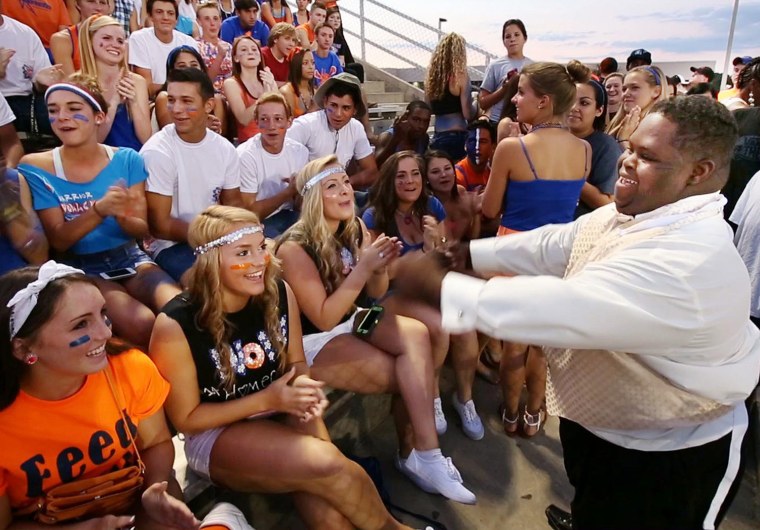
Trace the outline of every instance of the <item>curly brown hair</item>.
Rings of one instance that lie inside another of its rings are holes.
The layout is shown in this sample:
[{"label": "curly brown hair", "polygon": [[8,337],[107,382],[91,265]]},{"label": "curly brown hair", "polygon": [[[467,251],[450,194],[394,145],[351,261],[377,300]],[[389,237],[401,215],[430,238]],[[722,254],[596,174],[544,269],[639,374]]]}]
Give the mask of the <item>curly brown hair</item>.
[{"label": "curly brown hair", "polygon": [[466,58],[466,42],[463,37],[455,33],[450,33],[440,40],[432,55],[425,82],[425,91],[429,101],[439,100],[443,98],[448,88],[449,79],[453,76],[462,76],[466,74],[467,65]]}]

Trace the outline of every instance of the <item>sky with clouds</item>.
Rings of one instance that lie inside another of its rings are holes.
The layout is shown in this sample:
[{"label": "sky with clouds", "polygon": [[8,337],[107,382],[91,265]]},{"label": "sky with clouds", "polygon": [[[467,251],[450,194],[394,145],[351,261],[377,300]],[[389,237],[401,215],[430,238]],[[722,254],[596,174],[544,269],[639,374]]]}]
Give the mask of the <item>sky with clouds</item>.
[{"label": "sky with clouds", "polygon": [[[502,23],[510,17],[524,20],[529,38],[524,53],[535,60],[554,60],[563,62],[575,58],[585,62],[597,62],[610,54],[623,63],[632,49],[643,47],[650,51],[655,61],[676,61],[709,60],[723,67],[734,0],[638,0],[634,2],[605,2],[598,0],[538,0],[515,2],[504,0],[382,0],[381,3],[437,27],[439,18],[446,18],[442,30],[458,32],[471,42],[499,56],[505,53],[500,37]],[[740,0],[734,39],[731,56],[760,54],[760,0]],[[365,12],[369,18],[386,22],[388,27],[426,45],[434,46],[435,37],[365,1]],[[401,41],[367,24],[367,32],[375,30],[374,39],[389,44],[402,56],[411,56],[415,52]],[[341,8],[359,11],[359,0],[340,0]],[[358,29],[358,19],[344,14],[344,23],[348,29]]]}]

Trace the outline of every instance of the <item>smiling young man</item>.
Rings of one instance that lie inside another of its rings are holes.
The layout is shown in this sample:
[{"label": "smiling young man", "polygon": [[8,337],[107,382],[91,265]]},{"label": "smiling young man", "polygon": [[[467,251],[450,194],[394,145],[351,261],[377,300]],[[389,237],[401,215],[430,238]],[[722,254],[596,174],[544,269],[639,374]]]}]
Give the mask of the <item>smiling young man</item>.
[{"label": "smiling young man", "polygon": [[361,92],[361,84],[356,76],[344,72],[324,82],[317,91],[314,98],[322,110],[306,114],[294,120],[286,136],[309,148],[309,161],[333,154],[337,155],[339,163],[345,167],[353,160],[359,169],[349,176],[354,188],[366,188],[372,185],[377,177],[377,166],[373,151],[363,126],[354,116],[366,113]]},{"label": "smiling young man", "polygon": [[129,36],[129,64],[135,72],[145,78],[148,84],[150,97],[154,98],[166,80],[166,62],[170,52],[175,48],[182,45],[189,45],[198,50],[198,43],[192,38],[174,29],[178,14],[176,0],[148,0],[147,9],[153,23],[153,27],[147,27],[134,32]]},{"label": "smiling young man", "polygon": [[455,165],[457,184],[464,186],[469,191],[483,191],[489,179],[491,170],[491,161],[496,145],[496,137],[495,128],[490,122],[481,119],[473,121],[468,127],[468,134],[465,146],[467,155]]},{"label": "smiling young man", "polygon": [[146,184],[146,193],[150,231],[154,239],[146,242],[146,249],[158,265],[179,282],[186,283],[185,273],[194,262],[193,250],[187,244],[187,232],[190,221],[207,207],[214,204],[237,206],[243,205],[240,195],[240,170],[238,157],[234,147],[223,137],[206,128],[207,116],[213,109],[215,103],[213,86],[207,75],[197,68],[174,69],[169,75],[167,86],[168,104],[173,122],[151,137],[140,151],[149,175]]},{"label": "smiling young man", "polygon": [[288,81],[290,66],[290,55],[295,47],[296,37],[295,28],[290,24],[280,22],[273,26],[268,38],[267,45],[261,51],[264,62],[270,70],[274,77],[278,87],[285,85]]},{"label": "smiling young man", "polygon": [[306,165],[309,159],[309,152],[307,148],[294,140],[286,137],[286,132],[292,121],[291,109],[281,94],[269,92],[259,98],[254,114],[260,133],[246,141],[237,148],[241,167],[241,191],[245,207],[255,213],[263,221],[266,237],[274,238],[280,235],[298,219],[298,211],[295,210],[294,201],[297,195],[294,176]]},{"label": "smiling young man", "polygon": [[[631,148],[622,155],[614,202],[565,225],[553,225],[508,237],[474,241],[461,249],[475,270],[512,274],[485,280],[439,269],[432,255],[398,264],[395,290],[441,306],[443,326],[453,334],[477,329],[493,337],[511,341],[544,345],[550,373],[547,384],[548,414],[560,416],[560,432],[566,471],[576,493],[571,505],[573,528],[646,528],[713,529],[719,521],[722,507],[739,467],[742,442],[748,423],[744,400],[755,387],[760,371],[760,331],[749,321],[750,287],[747,271],[732,242],[732,233],[722,216],[725,199],[719,193],[728,176],[730,160],[737,137],[737,125],[727,108],[707,98],[680,97],[657,103],[631,136]],[[560,527],[557,507],[550,507],[556,529]]]},{"label": "smiling young man", "polygon": [[250,36],[259,43],[260,46],[264,46],[268,41],[270,30],[268,25],[258,19],[258,15],[260,10],[260,6],[257,0],[235,0],[235,16],[225,19],[221,26],[220,35],[223,40],[231,44],[234,44],[235,39],[241,36],[246,35]]}]

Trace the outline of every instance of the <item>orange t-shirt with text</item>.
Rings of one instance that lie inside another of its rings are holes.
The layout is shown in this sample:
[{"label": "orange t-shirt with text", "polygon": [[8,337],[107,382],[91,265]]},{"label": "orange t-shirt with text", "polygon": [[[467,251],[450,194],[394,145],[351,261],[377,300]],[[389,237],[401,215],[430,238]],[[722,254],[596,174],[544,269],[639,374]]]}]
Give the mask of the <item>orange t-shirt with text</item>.
[{"label": "orange t-shirt with text", "polygon": [[32,28],[40,38],[44,47],[49,48],[51,35],[57,32],[65,26],[70,26],[72,22],[64,0],[2,0],[2,13]]},{"label": "orange t-shirt with text", "polygon": [[[105,373],[101,372],[88,376],[84,386],[73,395],[60,401],[40,400],[22,391],[11,405],[0,413],[0,495],[7,495],[14,510],[25,507],[52,487],[78,479],[96,476],[134,464],[134,452],[122,418],[110,389]],[[160,410],[169,392],[169,386],[147,355],[137,350],[130,350],[119,355],[109,356],[119,397],[132,432],[135,433],[140,420],[150,416]]]}]

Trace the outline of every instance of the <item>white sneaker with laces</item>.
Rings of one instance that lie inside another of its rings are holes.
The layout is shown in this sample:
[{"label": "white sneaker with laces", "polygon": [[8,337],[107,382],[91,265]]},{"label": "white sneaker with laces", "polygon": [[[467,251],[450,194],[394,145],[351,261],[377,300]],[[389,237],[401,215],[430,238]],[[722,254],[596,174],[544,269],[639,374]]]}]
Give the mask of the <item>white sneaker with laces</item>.
[{"label": "white sneaker with laces", "polygon": [[463,404],[461,404],[455,391],[452,397],[452,404],[459,415],[462,423],[463,430],[467,437],[473,440],[480,440],[484,437],[485,431],[481,420],[475,408],[474,401],[470,400]]},{"label": "white sneaker with laces", "polygon": [[442,409],[442,402],[440,397],[434,398],[434,415],[436,431],[439,436],[445,434],[447,430],[447,421]]},{"label": "white sneaker with laces", "polygon": [[225,526],[231,530],[255,530],[252,526],[248,524],[247,520],[241,511],[234,505],[226,502],[222,502],[215,505],[203,520],[200,527],[201,529],[213,525],[220,525]]},{"label": "white sneaker with laces", "polygon": [[406,466],[407,458],[402,458],[398,452],[397,452],[394,458],[394,464],[397,470],[406,476],[422,490],[428,493],[436,494],[437,492],[434,488],[420,477],[408,470]]},{"label": "white sneaker with laces", "polygon": [[407,472],[405,474],[423,490],[430,493],[438,493],[449,499],[466,504],[475,504],[477,500],[475,495],[463,486],[461,476],[451,460],[439,453],[433,462],[423,461],[416,450],[412,450],[404,465]]}]

